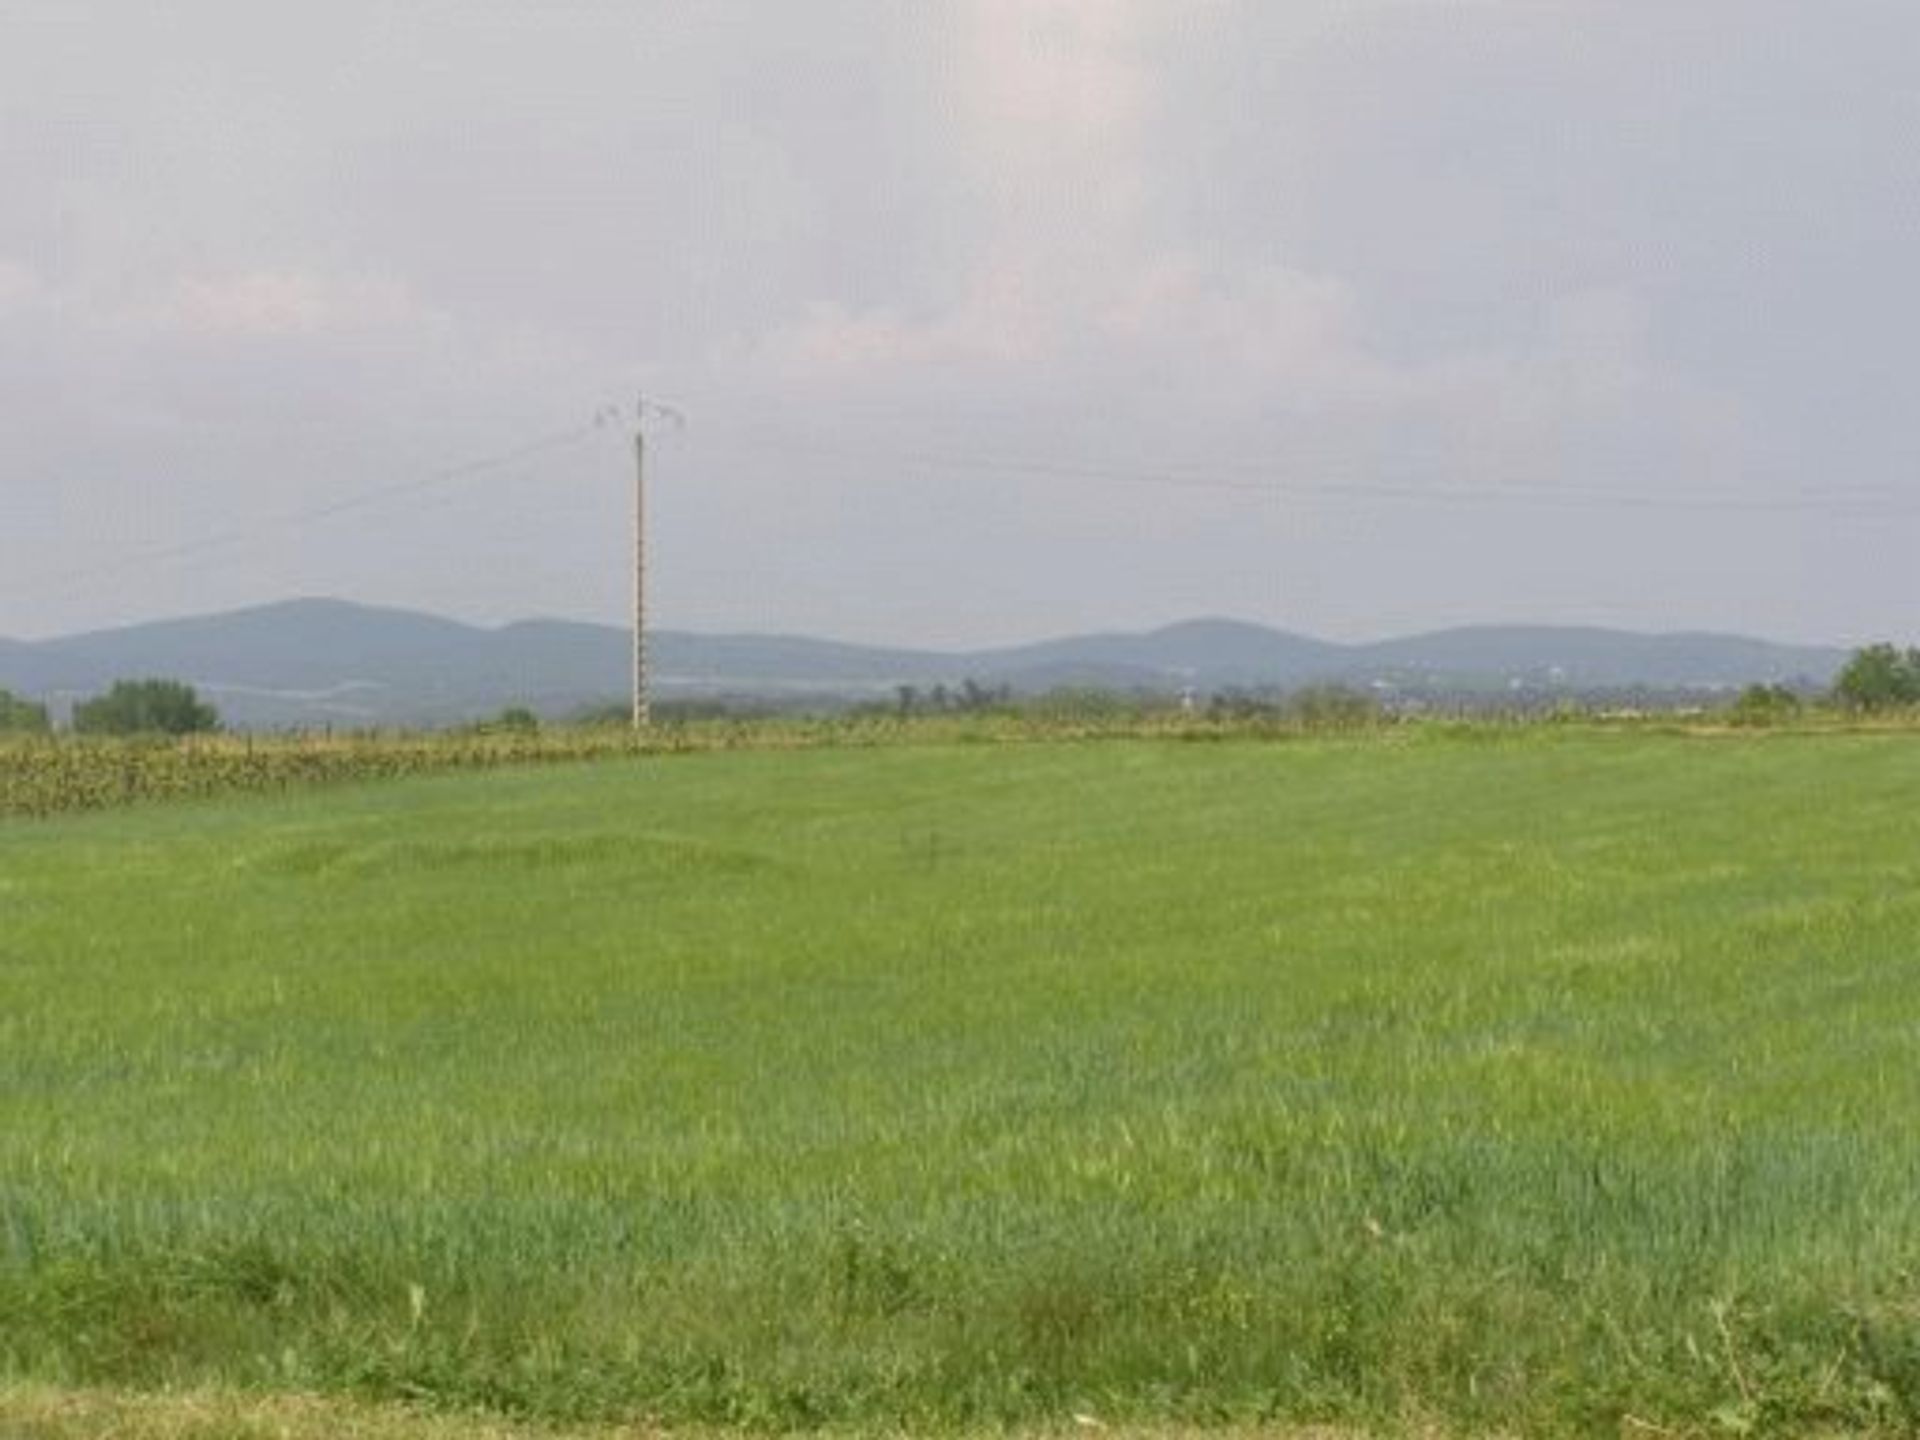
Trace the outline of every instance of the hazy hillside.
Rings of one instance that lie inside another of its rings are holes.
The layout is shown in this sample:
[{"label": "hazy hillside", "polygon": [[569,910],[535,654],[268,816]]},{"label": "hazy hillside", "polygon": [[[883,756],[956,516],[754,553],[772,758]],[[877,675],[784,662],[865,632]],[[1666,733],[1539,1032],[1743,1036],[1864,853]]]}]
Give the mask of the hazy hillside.
[{"label": "hazy hillside", "polygon": [[1186,622],[1143,634],[1108,634],[1066,638],[1019,647],[979,652],[965,658],[997,678],[1030,681],[1067,671],[1099,678],[1102,671],[1125,671],[1143,683],[1220,685],[1283,684],[1338,668],[1350,652],[1326,642],[1244,622],[1213,619]]},{"label": "hazy hillside", "polygon": [[[1650,636],[1596,629],[1493,627],[1458,629],[1366,645],[1344,646],[1241,622],[1203,619],[1147,633],[1069,637],[1022,646],[953,653],[876,648],[795,636],[701,635],[669,631],[651,637],[656,679],[662,695],[888,695],[899,685],[957,684],[969,678],[1031,692],[1065,684],[1154,689],[1291,686],[1324,681],[1411,687],[1729,687],[1757,680],[1828,679],[1845,658],[1838,649],[1783,646],[1749,638],[1692,634]],[[232,722],[245,725],[443,723],[485,715],[507,704],[527,704],[554,715],[625,694],[630,642],[620,629],[574,622],[528,621],[490,630],[427,615],[326,600],[298,600],[228,614],[167,621],[37,643],[0,640],[0,686],[61,704],[121,677],[158,675],[187,679],[202,688]]]},{"label": "hazy hillside", "polygon": [[1719,687],[1802,679],[1826,682],[1845,660],[1845,651],[1823,647],[1790,646],[1744,637],[1698,633],[1650,635],[1595,628],[1490,626],[1453,629],[1357,647],[1349,655],[1381,673],[1449,677],[1495,677],[1574,686],[1642,685],[1684,687]]}]

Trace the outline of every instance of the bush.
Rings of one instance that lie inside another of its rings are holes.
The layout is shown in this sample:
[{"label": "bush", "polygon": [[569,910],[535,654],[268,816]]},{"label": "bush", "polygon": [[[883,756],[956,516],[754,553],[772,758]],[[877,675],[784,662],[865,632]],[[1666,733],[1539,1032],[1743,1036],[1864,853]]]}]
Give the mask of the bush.
[{"label": "bush", "polygon": [[1098,687],[1058,686],[1024,700],[1020,707],[1023,714],[1044,722],[1083,723],[1111,723],[1143,715],[1147,707],[1141,696],[1128,696]]},{"label": "bush", "polygon": [[1903,652],[1892,644],[1880,643],[1856,651],[1834,683],[1834,700],[1849,710],[1870,711],[1920,703],[1920,650],[1908,649]]},{"label": "bush", "polygon": [[0,734],[47,734],[51,728],[48,711],[44,705],[22,698],[4,689],[0,689]]},{"label": "bush", "polygon": [[1729,709],[1729,721],[1735,725],[1760,727],[1791,720],[1798,716],[1804,706],[1800,696],[1785,685],[1756,684],[1747,687]]},{"label": "bush", "polygon": [[72,723],[76,733],[96,735],[131,735],[146,734],[181,735],[218,731],[220,723],[216,708],[201,702],[193,687],[178,681],[151,679],[134,681],[118,680],[106,694],[76,705]]},{"label": "bush", "polygon": [[1295,693],[1289,702],[1288,714],[1298,723],[1306,727],[1336,729],[1357,728],[1377,723],[1383,718],[1381,708],[1374,696],[1339,685],[1307,687]]},{"label": "bush", "polygon": [[500,711],[491,721],[485,722],[482,728],[495,733],[524,734],[536,734],[540,729],[540,721],[536,713],[527,706],[509,706]]},{"label": "bush", "polygon": [[1284,698],[1277,690],[1230,687],[1210,696],[1207,706],[1207,715],[1213,720],[1243,723],[1252,722],[1278,723],[1287,714]]}]

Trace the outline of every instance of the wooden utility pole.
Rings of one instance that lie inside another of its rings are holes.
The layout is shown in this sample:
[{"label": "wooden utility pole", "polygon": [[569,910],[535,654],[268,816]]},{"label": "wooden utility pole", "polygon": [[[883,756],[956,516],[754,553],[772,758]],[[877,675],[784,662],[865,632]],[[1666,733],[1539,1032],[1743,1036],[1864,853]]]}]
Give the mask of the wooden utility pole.
[{"label": "wooden utility pole", "polygon": [[646,633],[646,520],[645,495],[646,429],[650,419],[663,419],[676,428],[684,428],[686,418],[675,408],[649,399],[643,395],[639,399],[635,411],[634,462],[634,493],[632,631],[632,726],[637,734],[650,728],[651,714]]},{"label": "wooden utility pole", "polygon": [[650,702],[647,671],[645,593],[646,569],[645,480],[645,432],[646,402],[642,400],[634,438],[634,552],[632,614],[632,727],[638,733],[650,726]]}]

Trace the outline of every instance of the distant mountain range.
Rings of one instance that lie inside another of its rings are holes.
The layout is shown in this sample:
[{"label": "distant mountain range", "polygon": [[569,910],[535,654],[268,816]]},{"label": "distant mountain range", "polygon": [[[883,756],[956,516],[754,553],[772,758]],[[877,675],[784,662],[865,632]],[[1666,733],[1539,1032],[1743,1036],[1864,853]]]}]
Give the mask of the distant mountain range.
[{"label": "distant mountain range", "polygon": [[[1064,686],[1211,692],[1227,688],[1285,688],[1336,682],[1408,694],[1622,689],[1724,689],[1758,681],[1827,683],[1847,658],[1845,651],[1710,634],[1640,634],[1595,628],[1469,627],[1374,643],[1342,645],[1233,620],[1196,620],[1141,634],[1096,634],[1005,648],[950,653],[869,647],[801,637],[660,632],[649,638],[657,685],[662,696],[872,698],[905,686],[958,685],[968,678],[1029,693]],[[191,681],[237,725],[431,725],[477,718],[516,703],[556,716],[626,694],[630,641],[621,629],[575,622],[527,621],[489,630],[423,614],[327,600],[297,600],[225,614],[160,622],[33,643],[0,639],[0,687],[63,705],[118,678],[158,676]]]}]

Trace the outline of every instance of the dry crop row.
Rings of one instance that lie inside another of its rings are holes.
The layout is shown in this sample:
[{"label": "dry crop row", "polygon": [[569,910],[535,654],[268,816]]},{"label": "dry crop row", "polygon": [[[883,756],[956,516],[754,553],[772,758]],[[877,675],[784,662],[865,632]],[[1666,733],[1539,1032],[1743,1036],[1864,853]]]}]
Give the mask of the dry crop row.
[{"label": "dry crop row", "polygon": [[100,740],[69,737],[0,744],[0,817],[43,817],[157,801],[288,791],[319,785],[385,780],[427,774],[648,755],[742,749],[792,749],[896,743],[902,740],[993,743],[1121,738],[1221,739],[1236,735],[1298,733],[1300,726],[1172,715],[1124,713],[1087,718],[1017,715],[900,718],[868,716],[704,721],[658,726],[641,735],[616,727],[560,727],[528,732],[472,730],[451,732],[265,736],[225,735],[169,739]]},{"label": "dry crop row", "polygon": [[[71,740],[0,747],[0,816],[40,817],[149,801],[208,797],[238,793],[270,793],[324,784],[397,778],[439,772],[588,759],[637,751],[642,743],[619,731],[579,731],[564,734],[358,737],[204,738],[180,741],[83,742]],[[680,748],[685,737],[662,734],[643,742],[650,751]]]}]

